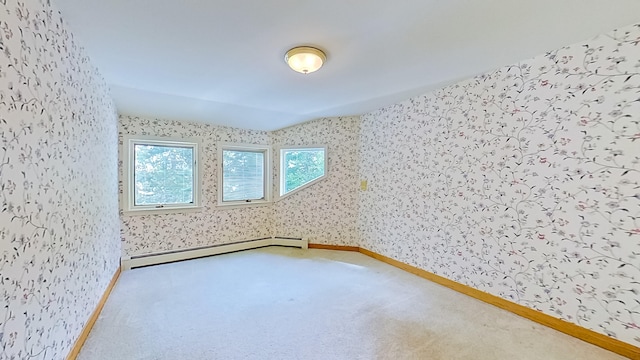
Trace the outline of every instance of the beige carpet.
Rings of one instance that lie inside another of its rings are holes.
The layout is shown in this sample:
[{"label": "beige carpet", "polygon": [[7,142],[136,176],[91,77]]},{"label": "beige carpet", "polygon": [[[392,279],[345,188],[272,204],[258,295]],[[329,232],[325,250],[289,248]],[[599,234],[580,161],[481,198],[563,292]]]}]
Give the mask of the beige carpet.
[{"label": "beige carpet", "polygon": [[99,359],[306,359],[605,359],[623,359],[614,354],[425,280],[358,253],[322,250],[305,250],[277,247],[260,249],[132,270],[123,273],[79,356],[80,360]]}]

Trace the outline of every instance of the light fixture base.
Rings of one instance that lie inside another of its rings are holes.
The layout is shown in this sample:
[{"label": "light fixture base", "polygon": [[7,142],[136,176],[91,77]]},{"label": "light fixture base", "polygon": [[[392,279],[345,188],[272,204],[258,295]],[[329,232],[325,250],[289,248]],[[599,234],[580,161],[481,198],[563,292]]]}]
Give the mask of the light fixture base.
[{"label": "light fixture base", "polygon": [[326,61],[326,54],[321,50],[317,48],[308,46],[303,46],[290,49],[285,55],[285,61],[294,71],[305,74],[314,72],[321,68]]}]

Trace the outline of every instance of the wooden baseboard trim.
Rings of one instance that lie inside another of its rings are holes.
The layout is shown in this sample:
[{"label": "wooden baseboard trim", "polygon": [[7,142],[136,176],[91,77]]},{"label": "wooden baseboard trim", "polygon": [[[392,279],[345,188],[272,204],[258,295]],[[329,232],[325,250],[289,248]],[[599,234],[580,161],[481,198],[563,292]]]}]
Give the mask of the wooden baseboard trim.
[{"label": "wooden baseboard trim", "polygon": [[99,316],[108,298],[120,275],[121,271],[121,267],[118,267],[104,293],[97,305],[83,329],[66,359],[67,360],[75,360],[88,337],[91,330]]},{"label": "wooden baseboard trim", "polygon": [[309,249],[321,249],[330,250],[351,251],[356,252],[360,251],[360,248],[356,246],[331,245],[319,244],[315,244],[309,243],[308,246]]},{"label": "wooden baseboard trim", "polygon": [[376,259],[401,269],[464,294],[511,312],[518,315],[556,330],[618,354],[633,359],[640,359],[640,348],[632,345],[571,323],[551,316],[536,310],[520,305],[490,294],[448,279],[418,268],[363,248],[359,248],[359,252]]}]

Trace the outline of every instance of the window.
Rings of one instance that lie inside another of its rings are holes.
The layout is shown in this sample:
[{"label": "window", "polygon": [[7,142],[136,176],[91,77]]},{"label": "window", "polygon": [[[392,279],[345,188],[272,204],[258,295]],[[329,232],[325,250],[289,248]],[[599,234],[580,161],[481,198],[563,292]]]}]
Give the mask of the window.
[{"label": "window", "polygon": [[281,197],[306,187],[322,179],[326,176],[327,161],[326,156],[326,146],[284,148],[280,150],[280,195]]},{"label": "window", "polygon": [[193,209],[199,207],[198,142],[152,138],[140,138],[124,137],[124,210],[132,212],[139,211],[157,211],[161,210],[165,212],[175,210]]},{"label": "window", "polygon": [[220,205],[244,205],[270,202],[270,183],[270,147],[259,145],[221,144],[219,148],[219,157],[220,161],[218,203]]}]

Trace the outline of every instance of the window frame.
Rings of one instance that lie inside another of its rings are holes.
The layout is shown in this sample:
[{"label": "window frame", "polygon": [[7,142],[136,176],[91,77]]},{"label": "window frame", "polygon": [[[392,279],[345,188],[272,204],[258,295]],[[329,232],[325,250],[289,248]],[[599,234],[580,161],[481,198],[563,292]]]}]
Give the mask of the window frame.
[{"label": "window frame", "polygon": [[[123,188],[122,209],[124,214],[131,215],[159,214],[201,211],[201,191],[202,177],[200,153],[201,144],[199,140],[195,139],[182,139],[163,137],[143,136],[125,135],[123,138],[123,154],[122,158],[123,164]],[[135,205],[135,186],[133,182],[135,181],[135,152],[134,147],[137,145],[149,145],[173,147],[185,147],[193,149],[193,200],[191,203],[169,204]]]},{"label": "window frame", "polygon": [[[218,144],[218,150],[217,154],[218,164],[217,168],[218,176],[217,203],[218,207],[240,207],[264,205],[272,202],[272,163],[271,158],[272,148],[268,145],[255,144],[233,143],[222,142]],[[223,153],[225,150],[255,152],[260,152],[264,154],[264,180],[263,184],[264,188],[264,195],[263,199],[223,201],[224,182]]]},{"label": "window frame", "polygon": [[[326,145],[299,145],[295,146],[284,146],[279,148],[279,178],[278,199],[283,199],[323,180],[326,178],[329,171],[328,158],[328,150]],[[310,150],[317,149],[323,149],[325,154],[324,159],[324,173],[322,176],[310,181],[299,187],[284,194],[285,184],[286,184],[284,162],[285,152],[289,150],[299,150],[301,149],[306,149]]]}]

